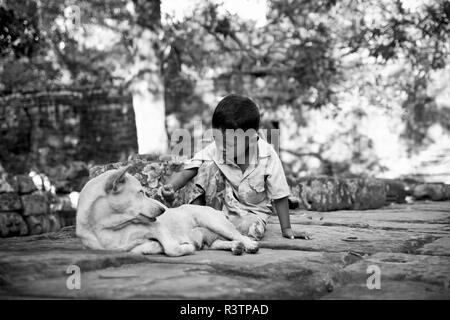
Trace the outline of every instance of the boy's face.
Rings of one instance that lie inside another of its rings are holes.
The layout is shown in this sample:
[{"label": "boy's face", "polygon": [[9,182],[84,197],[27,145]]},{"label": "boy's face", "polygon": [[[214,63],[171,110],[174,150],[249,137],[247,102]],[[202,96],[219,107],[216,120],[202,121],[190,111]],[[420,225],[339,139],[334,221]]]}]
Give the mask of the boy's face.
[{"label": "boy's face", "polygon": [[228,129],[224,130],[214,130],[214,138],[217,150],[222,153],[224,160],[226,159],[234,161],[237,164],[246,164],[246,152],[248,155],[248,159],[253,159],[252,154],[251,153],[257,150],[256,146],[258,139],[257,131],[253,129],[249,129],[245,131],[241,129]]}]

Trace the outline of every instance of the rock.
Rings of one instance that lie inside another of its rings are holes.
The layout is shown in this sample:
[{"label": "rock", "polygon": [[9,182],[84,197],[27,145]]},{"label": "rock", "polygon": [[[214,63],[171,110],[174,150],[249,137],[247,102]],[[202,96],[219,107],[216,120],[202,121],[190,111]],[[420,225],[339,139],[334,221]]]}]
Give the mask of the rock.
[{"label": "rock", "polygon": [[16,179],[12,176],[5,173],[0,173],[0,193],[18,192],[18,187]]},{"label": "rock", "polygon": [[76,212],[75,210],[73,211],[63,211],[55,213],[55,215],[59,216],[61,227],[75,226],[76,224]]},{"label": "rock", "polygon": [[424,184],[420,184],[415,186],[413,190],[413,195],[416,200],[430,199],[431,200],[436,201],[445,200],[446,194],[446,188],[444,184],[442,183],[428,183]]},{"label": "rock", "polygon": [[356,210],[360,210],[375,209],[380,208],[384,206],[386,202],[386,188],[384,182],[374,179],[344,179],[345,182],[348,188],[352,203],[351,209]]},{"label": "rock", "polygon": [[294,185],[292,189],[294,196],[298,195],[301,201],[300,207],[307,210],[318,211],[355,210],[363,210],[380,208],[386,204],[386,187],[383,181],[375,179],[370,179],[354,178],[350,179],[322,176],[302,178],[296,181],[297,186]]},{"label": "rock", "polygon": [[323,176],[300,178],[297,183],[297,188],[293,187],[293,192],[298,192],[298,196],[301,200],[302,206],[308,210],[319,211],[330,211],[348,209],[352,208],[352,199],[345,182],[341,179]]},{"label": "rock", "polygon": [[50,214],[46,215],[40,214],[42,215],[31,215],[25,218],[28,226],[30,236],[31,235],[36,235],[51,232],[55,232],[61,229],[61,222],[59,218],[56,214]]},{"label": "rock", "polygon": [[28,230],[27,225],[20,214],[16,212],[0,212],[0,237],[23,236],[28,234]]},{"label": "rock", "polygon": [[406,184],[400,180],[382,179],[379,180],[383,181],[386,187],[386,202],[387,204],[394,203],[406,203],[406,198],[408,195],[408,188],[407,184]]},{"label": "rock", "polygon": [[34,215],[49,214],[49,201],[48,197],[44,192],[38,191],[27,195],[23,195],[20,197],[22,202],[23,208],[23,215],[26,216]]},{"label": "rock", "polygon": [[19,197],[17,193],[4,193],[0,194],[0,211],[18,211],[22,210],[22,204]]},{"label": "rock", "polygon": [[76,206],[72,202],[71,198],[67,195],[52,195],[50,206],[50,213],[54,214],[59,217],[59,220],[62,228],[63,227],[75,225],[76,221]]},{"label": "rock", "polygon": [[430,255],[435,255],[450,256],[450,236],[446,236],[441,238],[440,238],[430,243],[425,244],[423,247],[418,250],[421,254]]},{"label": "rock", "polygon": [[444,187],[444,196],[445,200],[450,200],[450,184],[445,184]]},{"label": "rock", "polygon": [[[396,204],[376,210],[356,211],[352,210],[321,213],[299,211],[292,215],[292,221],[304,214],[325,217],[321,222],[333,222],[341,225],[299,225],[300,221],[312,221],[306,218],[297,221],[293,226],[294,230],[307,232],[312,235],[312,240],[288,240],[281,237],[279,224],[276,217],[271,217],[267,232],[258,254],[235,256],[226,251],[203,250],[191,255],[176,258],[159,255],[146,256],[129,253],[86,249],[75,235],[75,228],[67,228],[58,232],[25,237],[5,238],[0,241],[0,298],[19,299],[25,297],[44,299],[80,298],[113,299],[316,299],[450,299],[450,278],[449,233],[450,201],[428,202],[406,204]],[[79,266],[82,273],[80,290],[67,290],[67,268],[71,265]],[[369,290],[366,284],[369,277],[368,266],[379,266],[381,273],[381,290]],[[410,227],[418,223],[428,226],[420,229]],[[432,228],[427,236],[420,230]],[[370,226],[356,227],[360,223],[369,223]],[[443,223],[447,231],[440,228]]]},{"label": "rock", "polygon": [[31,177],[24,175],[17,175],[16,178],[18,185],[18,190],[20,194],[28,194],[33,192],[37,190],[37,188],[34,183]]}]

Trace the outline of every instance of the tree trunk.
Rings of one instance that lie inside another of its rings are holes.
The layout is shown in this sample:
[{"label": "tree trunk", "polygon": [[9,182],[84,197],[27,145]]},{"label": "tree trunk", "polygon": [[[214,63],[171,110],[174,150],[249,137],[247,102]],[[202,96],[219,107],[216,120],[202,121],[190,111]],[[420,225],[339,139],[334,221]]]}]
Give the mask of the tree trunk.
[{"label": "tree trunk", "polygon": [[[137,17],[136,36],[134,40],[136,45],[136,52],[133,66],[135,77],[132,87],[133,103],[135,114],[139,154],[162,154],[167,152],[168,144],[168,140],[166,131],[165,118],[164,83],[161,71],[161,62],[157,51],[159,39],[157,33],[161,31],[160,26],[160,1],[156,0],[150,1],[134,1]],[[151,17],[147,16],[151,13]]]}]

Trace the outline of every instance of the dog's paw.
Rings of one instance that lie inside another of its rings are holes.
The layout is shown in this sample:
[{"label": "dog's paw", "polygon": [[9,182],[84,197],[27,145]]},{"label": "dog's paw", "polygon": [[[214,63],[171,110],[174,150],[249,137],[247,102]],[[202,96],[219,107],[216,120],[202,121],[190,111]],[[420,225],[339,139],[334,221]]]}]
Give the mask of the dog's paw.
[{"label": "dog's paw", "polygon": [[160,242],[153,241],[149,241],[141,244],[135,247],[130,251],[137,254],[140,254],[147,255],[154,254],[163,253],[163,249],[159,243]]},{"label": "dog's paw", "polygon": [[248,254],[249,253],[253,254],[258,252],[259,248],[258,242],[255,241],[250,239],[251,238],[245,237],[247,238],[245,242],[244,243],[245,250]]},{"label": "dog's paw", "polygon": [[231,251],[233,255],[242,255],[246,249],[243,243],[238,241],[234,241],[231,248]]}]

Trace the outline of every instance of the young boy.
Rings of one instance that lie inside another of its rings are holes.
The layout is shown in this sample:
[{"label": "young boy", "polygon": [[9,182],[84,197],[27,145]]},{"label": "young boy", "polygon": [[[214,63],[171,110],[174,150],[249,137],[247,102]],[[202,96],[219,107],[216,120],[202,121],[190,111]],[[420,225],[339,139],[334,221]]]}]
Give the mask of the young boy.
[{"label": "young boy", "polygon": [[267,222],[273,210],[277,212],[283,237],[291,239],[308,237],[302,233],[293,232],[290,223],[288,203],[290,192],[284,173],[280,159],[271,145],[258,136],[260,121],[259,109],[251,99],[240,95],[230,94],[220,101],[215,110],[212,119],[214,141],[196,154],[192,159],[185,164],[184,170],[173,175],[168,183],[162,187],[161,194],[166,200],[171,201],[176,190],[184,187],[191,179],[197,189],[191,192],[194,203],[207,205],[219,210],[223,210],[227,217],[235,226],[243,234],[259,240],[263,237],[266,230]]}]

